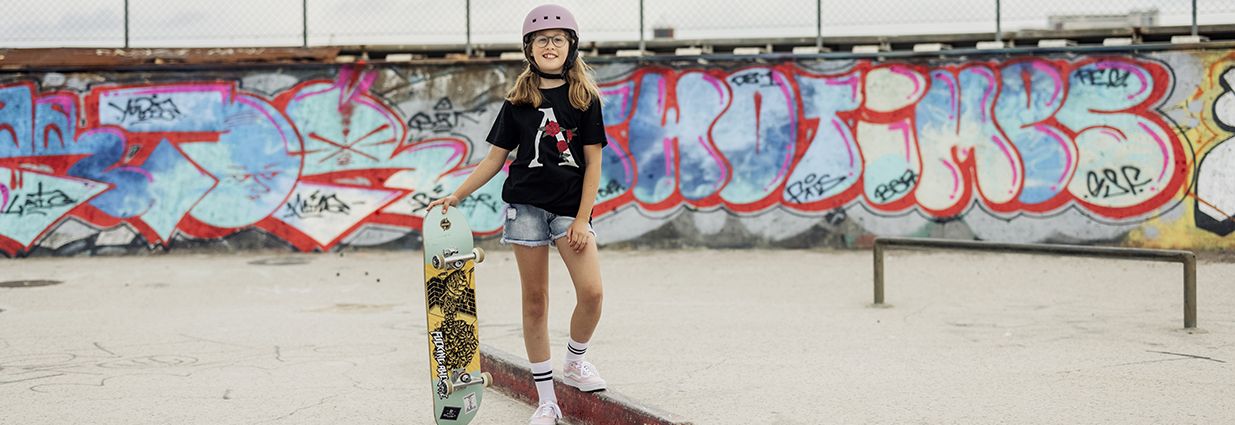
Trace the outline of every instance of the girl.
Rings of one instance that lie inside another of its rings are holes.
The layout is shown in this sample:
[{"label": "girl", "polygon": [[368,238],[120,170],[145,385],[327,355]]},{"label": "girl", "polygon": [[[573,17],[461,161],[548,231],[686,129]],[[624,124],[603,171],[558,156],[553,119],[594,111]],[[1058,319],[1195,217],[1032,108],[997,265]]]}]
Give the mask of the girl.
[{"label": "girl", "polygon": [[570,324],[570,339],[565,357],[563,382],[587,392],[605,390],[605,383],[593,365],[583,359],[600,317],[603,294],[595,235],[590,223],[601,174],[602,148],[606,145],[599,90],[589,74],[590,68],[578,54],[578,26],[572,14],[560,5],[544,5],[533,9],[523,21],[523,49],[528,63],[509,92],[488,136],[491,151],[453,194],[429,204],[448,209],[489,181],[502,167],[510,151],[518,150],[503,187],[503,199],[507,204],[502,243],[512,245],[519,271],[522,290],[523,334],[533,377],[539,396],[539,405],[529,424],[556,424],[561,415],[554,391],[547,320],[548,264],[548,245],[555,244],[576,288],[577,300]]}]

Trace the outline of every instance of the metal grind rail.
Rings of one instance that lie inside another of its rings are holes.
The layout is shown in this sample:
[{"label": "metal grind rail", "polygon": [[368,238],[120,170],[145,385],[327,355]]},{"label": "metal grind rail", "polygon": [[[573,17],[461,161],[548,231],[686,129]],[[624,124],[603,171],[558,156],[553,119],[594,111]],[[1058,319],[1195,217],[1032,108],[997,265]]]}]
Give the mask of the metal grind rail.
[{"label": "metal grind rail", "polygon": [[873,251],[874,263],[874,306],[884,306],[885,280],[884,273],[885,251],[890,248],[929,248],[954,250],[977,251],[987,253],[1009,253],[1042,254],[1085,257],[1108,258],[1181,263],[1183,268],[1184,328],[1196,328],[1196,255],[1189,251],[1050,244],[1026,244],[919,238],[904,238],[882,237],[875,240]]}]

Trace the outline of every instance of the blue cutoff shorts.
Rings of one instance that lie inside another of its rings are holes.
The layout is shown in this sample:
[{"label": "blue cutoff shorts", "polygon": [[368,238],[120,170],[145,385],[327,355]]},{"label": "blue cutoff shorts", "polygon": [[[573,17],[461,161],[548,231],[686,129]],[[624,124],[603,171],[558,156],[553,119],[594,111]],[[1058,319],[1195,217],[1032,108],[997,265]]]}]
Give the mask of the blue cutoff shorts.
[{"label": "blue cutoff shorts", "polygon": [[[508,204],[504,212],[505,221],[501,243],[506,244],[513,244],[532,247],[546,246],[551,244],[558,239],[566,236],[569,228],[575,218],[567,216],[560,216],[534,206],[523,204]],[[589,223],[588,231],[595,237],[596,233]]]}]

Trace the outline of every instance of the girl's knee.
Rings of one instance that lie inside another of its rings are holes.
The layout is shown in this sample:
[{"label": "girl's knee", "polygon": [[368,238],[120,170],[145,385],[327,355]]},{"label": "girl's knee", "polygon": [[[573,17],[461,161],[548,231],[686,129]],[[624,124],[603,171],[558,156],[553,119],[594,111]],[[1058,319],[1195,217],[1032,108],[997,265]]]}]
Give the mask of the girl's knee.
[{"label": "girl's knee", "polygon": [[542,296],[540,297],[527,297],[525,296],[523,300],[523,313],[524,317],[538,320],[547,317],[548,304],[547,297]]},{"label": "girl's knee", "polygon": [[600,284],[594,285],[586,285],[578,289],[577,297],[577,301],[579,304],[599,307],[603,302],[603,290]]}]

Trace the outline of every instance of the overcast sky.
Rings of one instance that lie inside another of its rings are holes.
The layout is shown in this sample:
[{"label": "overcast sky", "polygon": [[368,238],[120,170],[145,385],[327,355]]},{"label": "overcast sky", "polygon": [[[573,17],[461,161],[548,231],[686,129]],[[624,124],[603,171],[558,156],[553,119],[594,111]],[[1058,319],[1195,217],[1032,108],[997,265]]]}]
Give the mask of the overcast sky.
[{"label": "overcast sky", "polygon": [[[135,47],[216,46],[299,46],[302,38],[302,0],[130,0],[130,44]],[[461,43],[465,42],[466,12],[465,0],[307,0],[310,45],[343,44],[416,44]],[[679,38],[717,38],[814,36],[816,32],[816,0],[645,0],[645,23],[649,36],[653,26],[673,26]],[[3,0],[0,4],[0,47],[115,47],[124,45],[124,0]],[[881,35],[994,31],[995,0],[822,0],[824,35]],[[1002,0],[1004,31],[1047,27],[1047,16],[1061,14],[1125,14],[1132,10],[1158,8],[1162,25],[1188,25],[1190,18],[1190,0]],[[582,37],[586,40],[638,40],[639,0],[556,0],[571,9],[580,20]],[[523,15],[544,0],[471,0],[472,38],[474,43],[517,42]],[[1235,0],[1198,0],[1200,24],[1235,23]]]}]

